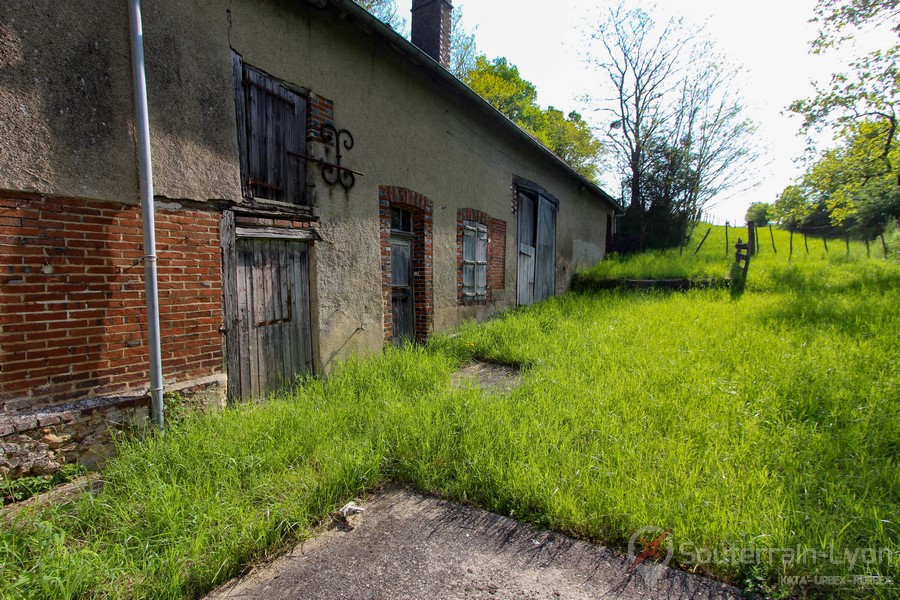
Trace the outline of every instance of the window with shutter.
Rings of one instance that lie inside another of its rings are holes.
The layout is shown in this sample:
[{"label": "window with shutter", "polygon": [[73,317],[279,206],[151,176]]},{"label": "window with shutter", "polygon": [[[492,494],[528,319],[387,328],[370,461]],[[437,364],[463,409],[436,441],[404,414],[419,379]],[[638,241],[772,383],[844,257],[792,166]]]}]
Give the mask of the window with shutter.
[{"label": "window with shutter", "polygon": [[463,296],[476,300],[484,300],[487,294],[488,228],[486,224],[468,220],[463,222]]},{"label": "window with shutter", "polygon": [[235,99],[237,112],[243,194],[247,197],[297,204],[305,204],[304,191],[305,184],[306,104],[305,98],[270,76],[243,63],[235,53]]}]

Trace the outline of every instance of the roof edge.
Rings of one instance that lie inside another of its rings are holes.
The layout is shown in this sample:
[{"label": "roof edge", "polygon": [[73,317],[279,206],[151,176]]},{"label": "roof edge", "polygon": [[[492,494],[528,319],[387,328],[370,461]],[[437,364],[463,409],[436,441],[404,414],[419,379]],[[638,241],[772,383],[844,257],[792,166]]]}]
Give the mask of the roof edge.
[{"label": "roof edge", "polygon": [[587,189],[597,195],[617,213],[624,213],[624,208],[604,190],[573,168],[561,158],[498,110],[486,100],[451,73],[427,54],[373,15],[351,0],[305,0],[318,8],[325,8],[328,4],[332,4],[343,13],[361,21],[375,33],[406,55],[411,62],[428,70],[489,114],[510,131],[546,157],[555,163]]}]

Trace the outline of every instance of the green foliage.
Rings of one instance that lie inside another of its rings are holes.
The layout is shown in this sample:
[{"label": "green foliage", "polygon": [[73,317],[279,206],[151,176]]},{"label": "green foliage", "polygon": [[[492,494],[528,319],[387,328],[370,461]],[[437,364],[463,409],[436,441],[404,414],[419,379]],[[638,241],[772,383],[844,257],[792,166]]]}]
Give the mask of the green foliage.
[{"label": "green foliage", "polygon": [[820,52],[851,36],[844,34],[847,28],[859,29],[867,24],[891,24],[892,20],[894,31],[900,31],[900,1],[896,0],[818,0],[815,10],[815,15],[812,21],[820,24],[819,36],[813,43],[813,51]]},{"label": "green foliage", "polygon": [[773,208],[771,204],[764,202],[754,202],[749,206],[745,216],[745,220],[754,222],[757,226],[766,226],[769,222],[769,217],[773,210]]},{"label": "green foliage", "polygon": [[888,121],[865,121],[848,126],[843,142],[839,147],[825,151],[818,160],[811,164],[804,175],[800,186],[789,186],[775,204],[779,219],[787,226],[800,229],[830,225],[840,232],[852,232],[868,240],[882,233],[889,224],[900,219],[900,187],[897,180],[900,163],[900,145],[894,143],[885,151],[885,131],[893,127]]},{"label": "green foliage", "polygon": [[504,115],[531,134],[586,178],[593,180],[597,177],[597,161],[603,145],[594,136],[590,128],[578,112],[572,111],[566,116],[563,112],[551,106],[544,110],[537,104],[537,91],[534,85],[522,78],[517,67],[502,57],[489,60],[482,54],[475,59],[475,66],[467,75],[464,82]]},{"label": "green foliage", "polygon": [[69,482],[85,473],[86,469],[78,464],[66,464],[56,472],[48,475],[28,476],[15,479],[0,479],[0,493],[3,505],[22,501],[34,496],[45,492],[59,485]]},{"label": "green foliage", "polygon": [[810,206],[802,188],[796,185],[789,185],[782,192],[774,204],[772,212],[773,218],[783,226],[790,231],[797,231],[809,213]]},{"label": "green foliage", "polygon": [[567,116],[561,111],[551,106],[542,112],[532,132],[545,145],[577,171],[590,180],[596,180],[598,175],[597,160],[602,150],[602,143],[593,134],[589,126],[578,113],[572,110]]},{"label": "green foliage", "polygon": [[[865,260],[865,250],[854,244],[851,260],[820,249],[787,259],[785,232],[776,232],[780,252],[755,256],[744,296],[733,301],[725,290],[692,291],[685,294],[608,292],[565,296],[435,337],[427,346],[390,349],[378,357],[341,363],[327,380],[305,380],[293,396],[187,416],[178,427],[123,442],[105,470],[103,490],[60,506],[36,507],[0,530],[0,597],[197,597],[263,558],[309,536],[329,512],[388,479],[624,550],[633,531],[648,524],[673,528],[677,564],[776,595],[816,592],[785,587],[781,574],[900,576],[897,563],[837,565],[821,561],[808,565],[781,562],[693,564],[684,547],[852,549],[872,547],[900,552],[900,473],[895,466],[900,435],[900,311],[900,265],[893,261]],[[523,384],[508,394],[450,382],[461,362],[475,357],[524,365]],[[697,257],[721,272],[728,269],[723,228],[715,229]],[[823,590],[848,597],[891,597],[896,589],[875,587]],[[747,231],[731,229],[730,244]]]}]

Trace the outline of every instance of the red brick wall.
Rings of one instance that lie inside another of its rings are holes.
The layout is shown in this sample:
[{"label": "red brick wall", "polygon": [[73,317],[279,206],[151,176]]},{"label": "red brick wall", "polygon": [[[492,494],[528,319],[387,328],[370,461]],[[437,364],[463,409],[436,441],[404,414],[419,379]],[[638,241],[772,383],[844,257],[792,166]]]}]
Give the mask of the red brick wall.
[{"label": "red brick wall", "polygon": [[488,234],[489,238],[488,251],[488,264],[487,283],[489,290],[497,291],[506,289],[506,222],[502,220],[491,218],[488,224]]},{"label": "red brick wall", "polygon": [[390,228],[391,206],[396,206],[411,210],[413,217],[413,287],[416,340],[425,341],[433,331],[434,315],[433,292],[433,209],[432,202],[422,195],[404,188],[393,186],[379,186],[379,208],[384,322],[384,340],[389,343],[393,338],[393,325],[391,301],[391,259]]},{"label": "red brick wall", "polygon": [[[13,413],[47,407],[99,395],[145,390],[148,384],[142,226],[140,208],[105,202],[43,197],[38,194],[0,193],[0,412]],[[156,215],[163,374],[168,384],[224,372],[220,327],[223,321],[219,213],[197,210],[159,210]]]},{"label": "red brick wall", "polygon": [[[493,301],[493,292],[505,290],[506,231],[506,222],[499,219],[493,219],[487,213],[474,209],[462,208],[457,210],[457,299],[459,304],[471,305],[480,304],[487,304]],[[463,295],[463,225],[466,220],[482,223],[488,226],[488,241],[487,292],[484,300],[477,300]]]}]

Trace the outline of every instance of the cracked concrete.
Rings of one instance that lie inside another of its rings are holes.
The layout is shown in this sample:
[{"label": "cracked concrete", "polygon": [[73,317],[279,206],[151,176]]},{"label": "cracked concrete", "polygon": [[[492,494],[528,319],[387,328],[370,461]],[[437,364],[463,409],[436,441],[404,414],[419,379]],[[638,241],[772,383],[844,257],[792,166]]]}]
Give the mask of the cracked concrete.
[{"label": "cracked concrete", "polygon": [[357,528],[334,528],[295,547],[291,552],[250,572],[246,577],[227,583],[208,595],[209,599],[250,598],[456,599],[659,598],[735,599],[743,597],[740,590],[714,581],[647,562],[629,571],[633,559],[604,547],[532,527],[502,516],[428,497],[401,488],[380,493],[362,504],[368,508]]}]

